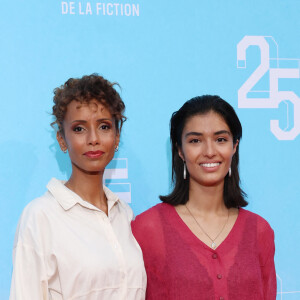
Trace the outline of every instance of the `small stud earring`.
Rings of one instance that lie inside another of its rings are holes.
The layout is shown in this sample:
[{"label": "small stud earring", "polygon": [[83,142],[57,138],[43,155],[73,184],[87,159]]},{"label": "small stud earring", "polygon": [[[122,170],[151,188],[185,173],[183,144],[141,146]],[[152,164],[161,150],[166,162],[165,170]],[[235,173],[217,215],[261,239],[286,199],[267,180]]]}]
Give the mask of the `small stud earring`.
[{"label": "small stud earring", "polygon": [[118,144],[115,148],[115,152],[118,152],[119,148]]},{"label": "small stud earring", "polygon": [[67,149],[66,149],[62,151],[64,152],[63,153],[67,154],[65,153],[67,153]]}]

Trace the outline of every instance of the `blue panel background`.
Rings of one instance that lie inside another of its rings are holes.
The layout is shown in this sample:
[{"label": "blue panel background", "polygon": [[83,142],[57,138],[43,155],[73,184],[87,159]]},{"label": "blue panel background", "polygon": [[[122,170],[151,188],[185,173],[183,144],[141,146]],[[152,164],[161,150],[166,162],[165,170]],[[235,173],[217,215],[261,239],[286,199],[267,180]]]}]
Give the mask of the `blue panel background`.
[{"label": "blue panel background", "polygon": [[[276,266],[278,277],[278,299],[291,300],[300,299],[299,262],[299,238],[300,222],[298,216],[300,210],[299,159],[300,139],[299,135],[293,140],[278,140],[270,131],[270,120],[278,119],[282,128],[286,127],[287,120],[286,105],[282,102],[278,108],[238,108],[238,91],[260,63],[260,50],[256,47],[250,47],[247,51],[247,69],[237,69],[237,45],[244,36],[271,36],[277,41],[280,58],[300,58],[300,0],[206,1],[122,0],[101,2],[139,5],[139,16],[96,15],[96,1],[81,1],[74,0],[75,14],[62,14],[62,0],[17,0],[13,1],[5,0],[1,3],[0,38],[1,101],[0,106],[2,124],[0,147],[0,299],[8,299],[12,268],[11,257],[14,234],[20,214],[27,203],[44,192],[47,183],[51,177],[66,179],[70,174],[70,164],[66,157],[59,149],[55,139],[55,134],[50,127],[53,89],[70,77],[76,77],[97,72],[112,81],[117,81],[122,87],[121,94],[126,104],[127,121],[124,126],[120,148],[116,158],[126,158],[128,162],[128,176],[126,180],[116,179],[112,182],[131,183],[131,205],[136,215],[159,202],[158,195],[167,193],[170,188],[170,169],[169,120],[172,112],[178,109],[184,101],[194,96],[208,93],[220,95],[235,107],[243,125],[244,133],[241,143],[241,175],[244,188],[249,196],[249,209],[260,214],[267,219],[276,232]],[[300,97],[299,79],[280,79],[279,91],[292,91]],[[80,15],[77,7],[80,1],[83,8],[89,2],[92,9],[93,15]],[[268,89],[268,73],[258,84],[257,90]],[[293,107],[290,107],[290,130],[293,126]],[[300,68],[294,60],[294,65],[281,67]]]}]

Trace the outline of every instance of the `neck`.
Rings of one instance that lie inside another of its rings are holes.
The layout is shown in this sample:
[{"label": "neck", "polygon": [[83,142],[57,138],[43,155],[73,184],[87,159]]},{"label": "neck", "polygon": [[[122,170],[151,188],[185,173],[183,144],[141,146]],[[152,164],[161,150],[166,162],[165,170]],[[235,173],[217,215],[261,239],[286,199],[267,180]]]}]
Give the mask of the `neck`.
[{"label": "neck", "polygon": [[213,214],[224,213],[225,209],[227,212],[227,209],[224,203],[223,195],[224,181],[218,185],[214,186],[203,186],[196,182],[190,181],[189,190],[189,195],[188,206],[192,209],[196,210],[205,214]]},{"label": "neck", "polygon": [[103,211],[107,214],[107,200],[103,190],[103,172],[93,173],[86,173],[75,169],[77,168],[73,166],[71,176],[65,185],[70,189],[77,194],[84,200],[90,203]]}]

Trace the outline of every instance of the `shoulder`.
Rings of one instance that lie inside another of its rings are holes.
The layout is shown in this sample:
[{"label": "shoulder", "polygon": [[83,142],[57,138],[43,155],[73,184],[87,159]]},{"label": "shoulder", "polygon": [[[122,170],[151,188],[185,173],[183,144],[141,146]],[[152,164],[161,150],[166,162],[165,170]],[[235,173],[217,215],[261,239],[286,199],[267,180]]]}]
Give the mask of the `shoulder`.
[{"label": "shoulder", "polygon": [[37,198],[31,201],[24,209],[19,220],[18,225],[16,232],[14,245],[20,242],[27,244],[34,244],[34,239],[45,235],[48,227],[49,219],[49,211],[54,209],[52,207],[57,207],[57,203],[53,197],[48,191],[42,196]]},{"label": "shoulder", "polygon": [[46,217],[50,207],[56,204],[52,195],[47,191],[45,194],[33,200],[27,204],[23,211],[21,215],[20,221],[23,222],[33,221],[35,219]]},{"label": "shoulder", "polygon": [[161,218],[162,216],[163,215],[167,213],[172,207],[171,205],[163,203],[161,203],[154,206],[137,216],[134,221],[135,222],[139,223],[140,222],[147,222],[156,221],[156,220]]},{"label": "shoulder", "polygon": [[164,245],[164,228],[165,226],[164,221],[167,217],[167,214],[172,211],[173,207],[168,204],[162,203],[156,205],[137,216],[131,224],[133,234],[140,245],[144,253],[151,253],[151,255],[161,253],[162,249],[162,245]]},{"label": "shoulder", "polygon": [[59,180],[52,178],[47,185],[47,191],[41,196],[33,200],[26,205],[20,217],[17,232],[22,237],[22,233],[26,233],[34,231],[38,232],[42,232],[46,229],[47,225],[52,217],[53,215],[56,220],[57,218],[57,214],[64,209],[60,205],[55,197],[55,195],[51,191],[51,187]]},{"label": "shoulder", "polygon": [[264,218],[259,215],[252,212],[245,210],[241,210],[247,218],[247,223],[250,223],[247,228],[256,228],[255,237],[256,242],[261,266],[264,266],[270,258],[274,259],[275,247],[275,239],[274,232],[269,223]]},{"label": "shoulder", "polygon": [[250,230],[254,229],[256,230],[255,235],[256,240],[258,244],[262,251],[269,251],[270,249],[274,249],[274,232],[267,220],[264,219],[264,218],[257,214],[244,209],[240,209],[241,217],[242,218],[243,218],[245,222],[245,226]]},{"label": "shoulder", "polygon": [[161,225],[162,221],[168,212],[173,208],[170,204],[161,203],[152,207],[139,215],[133,220],[132,225],[133,231],[141,231],[141,233],[144,231],[148,231],[157,230],[157,228],[162,226]]},{"label": "shoulder", "polygon": [[133,212],[131,208],[128,203],[121,199],[118,200],[121,208],[121,212],[125,214],[126,214],[127,217],[129,222],[131,222],[133,220],[134,216]]},{"label": "shoulder", "polygon": [[128,204],[128,203],[118,197],[118,195],[113,192],[107,187],[104,185],[103,184],[103,189],[108,201],[113,203],[113,206],[117,201],[119,209],[119,213],[122,214],[126,215],[127,218],[130,223],[133,218],[133,212],[131,208]]},{"label": "shoulder", "polygon": [[255,223],[259,231],[265,231],[269,232],[273,231],[268,221],[261,216],[255,213],[242,208],[240,208],[240,213],[242,218],[247,220],[247,222]]}]

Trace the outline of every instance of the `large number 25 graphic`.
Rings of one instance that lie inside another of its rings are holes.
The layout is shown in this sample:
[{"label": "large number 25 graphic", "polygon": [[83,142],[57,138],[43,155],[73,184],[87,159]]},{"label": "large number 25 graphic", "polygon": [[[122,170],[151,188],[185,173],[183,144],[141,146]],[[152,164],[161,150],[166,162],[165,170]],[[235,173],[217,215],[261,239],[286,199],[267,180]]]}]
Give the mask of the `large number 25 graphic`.
[{"label": "large number 25 graphic", "polygon": [[[292,60],[298,62],[298,68],[279,68],[279,62],[284,59],[275,58],[276,68],[270,68],[270,48],[266,38],[271,38],[273,37],[255,36],[246,36],[237,44],[237,52],[238,68],[246,68],[246,51],[249,46],[258,46],[260,50],[261,61],[260,64],[241,87],[238,92],[238,104],[239,108],[278,108],[279,104],[284,101],[288,101],[293,104],[294,117],[293,121],[294,125],[292,129],[287,131],[280,128],[278,120],[270,120],[270,130],[278,140],[294,140],[300,133],[300,99],[293,91],[278,91],[278,80],[281,78],[299,78],[299,64],[300,60],[296,59]],[[247,98],[249,92],[254,92],[253,88],[269,70],[269,94],[268,98]],[[243,62],[243,66],[239,66],[241,62]],[[278,54],[278,48],[276,52]]]}]

